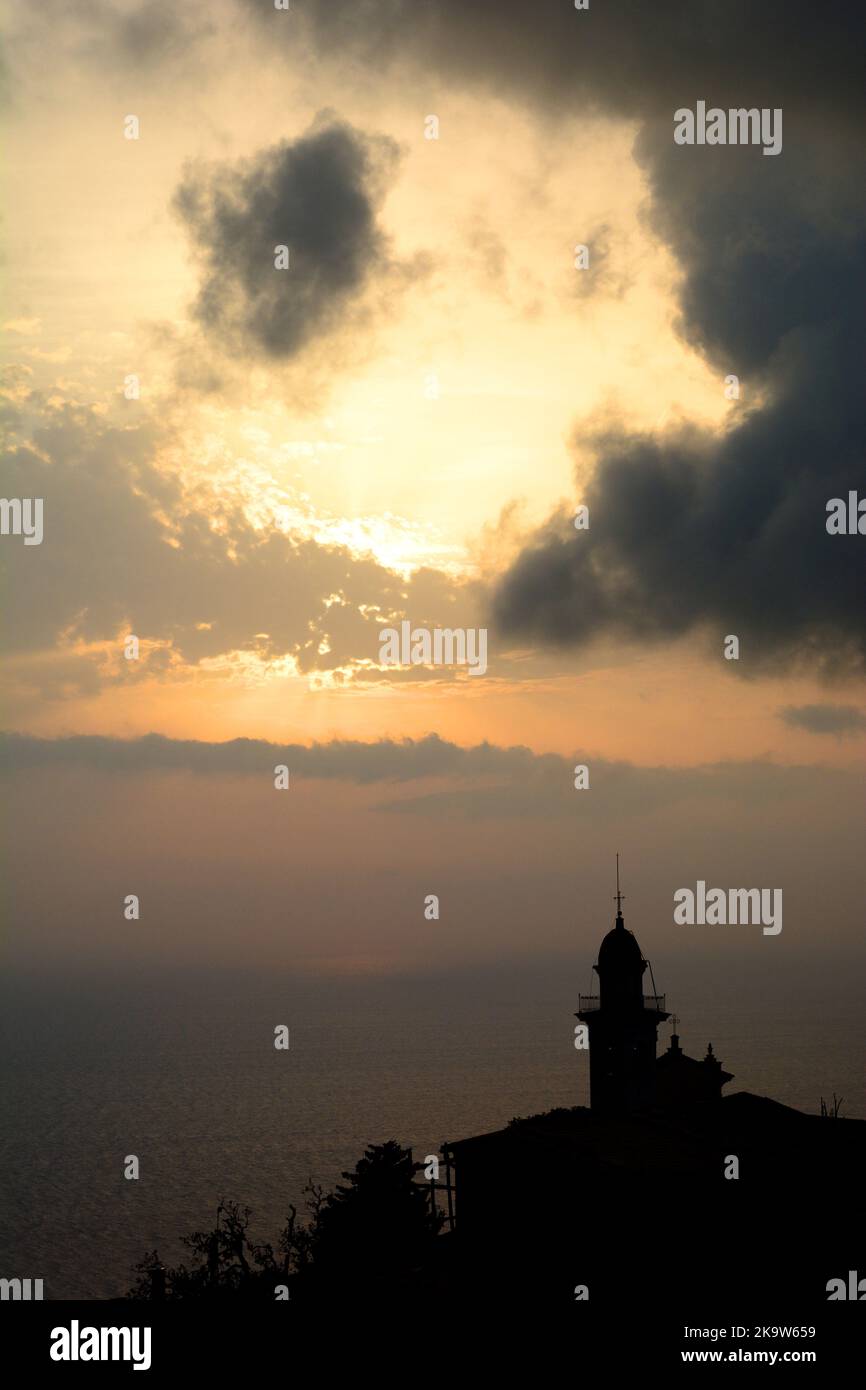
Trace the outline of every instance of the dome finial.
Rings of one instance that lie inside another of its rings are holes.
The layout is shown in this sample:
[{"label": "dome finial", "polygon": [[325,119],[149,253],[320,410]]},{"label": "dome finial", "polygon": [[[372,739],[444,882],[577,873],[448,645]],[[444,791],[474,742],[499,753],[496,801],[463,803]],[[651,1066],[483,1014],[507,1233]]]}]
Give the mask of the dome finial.
[{"label": "dome finial", "polygon": [[616,896],[617,908],[616,925],[619,927],[624,927],[622,912],[621,903],[625,895],[620,890],[619,861],[619,854],[617,851],[616,858],[616,877],[617,889]]}]

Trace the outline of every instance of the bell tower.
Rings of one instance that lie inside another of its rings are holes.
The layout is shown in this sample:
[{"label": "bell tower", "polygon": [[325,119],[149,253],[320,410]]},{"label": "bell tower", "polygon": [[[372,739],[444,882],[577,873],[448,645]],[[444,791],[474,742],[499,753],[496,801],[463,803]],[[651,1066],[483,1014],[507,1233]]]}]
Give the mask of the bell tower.
[{"label": "bell tower", "polygon": [[579,996],[578,1019],[588,1026],[590,1059],[590,1102],[592,1111],[599,1113],[623,1113],[652,1104],[655,1096],[657,1027],[668,1018],[664,995],[644,994],[643,978],[648,966],[635,937],[624,925],[619,877],[619,857],[617,853],[617,909],[614,927],[602,940],[595,969],[599,979],[599,995]]}]

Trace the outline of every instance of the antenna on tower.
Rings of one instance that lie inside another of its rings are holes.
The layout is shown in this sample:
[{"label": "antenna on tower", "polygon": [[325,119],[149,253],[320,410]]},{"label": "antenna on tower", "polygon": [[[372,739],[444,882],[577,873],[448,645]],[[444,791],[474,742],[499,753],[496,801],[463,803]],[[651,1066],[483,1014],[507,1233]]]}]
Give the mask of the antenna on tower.
[{"label": "antenna on tower", "polygon": [[616,894],[617,910],[617,917],[618,921],[622,919],[621,903],[625,896],[620,890],[619,861],[619,854],[617,851],[616,858],[616,874],[617,890]]}]

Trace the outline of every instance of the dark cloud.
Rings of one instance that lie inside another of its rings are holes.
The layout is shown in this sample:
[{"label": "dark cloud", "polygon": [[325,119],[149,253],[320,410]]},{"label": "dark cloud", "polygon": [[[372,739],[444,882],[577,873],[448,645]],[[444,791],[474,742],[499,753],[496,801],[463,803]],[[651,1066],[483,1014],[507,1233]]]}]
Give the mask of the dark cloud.
[{"label": "dark cloud", "polygon": [[779,716],[786,724],[813,734],[832,735],[839,737],[862,735],[866,730],[866,715],[857,707],[838,704],[790,706],[781,709]]},{"label": "dark cloud", "polygon": [[602,632],[653,641],[704,627],[718,643],[727,632],[741,636],[741,670],[796,660],[828,671],[862,669],[866,655],[866,613],[862,600],[862,561],[856,539],[826,535],[826,502],[863,484],[866,421],[857,347],[866,333],[866,208],[853,205],[853,187],[866,171],[852,158],[843,171],[822,166],[820,150],[811,146],[765,160],[755,149],[725,150],[726,163],[713,161],[714,150],[672,147],[666,127],[646,127],[638,147],[653,186],[653,224],[674,250],[684,274],[680,297],[682,333],[718,368],[720,389],[729,372],[740,378],[741,400],[731,407],[732,426],[717,434],[683,429],[659,437],[610,428],[581,444],[595,447],[596,471],[581,500],[590,507],[590,530],[576,533],[564,517],[555,518],[538,533],[506,574],[495,597],[497,620],[506,633],[562,643],[581,643]]},{"label": "dark cloud", "polygon": [[322,59],[359,59],[391,86],[418,81],[469,84],[501,95],[503,87],[554,113],[590,107],[643,119],[682,92],[684,102],[722,88],[738,104],[762,104],[757,88],[772,83],[779,98],[816,112],[846,114],[864,109],[861,56],[866,18],[857,0],[761,0],[667,0],[663,7],[638,0],[597,0],[586,13],[576,11],[572,0],[341,0],[305,0],[286,11],[275,11],[273,0],[191,0],[181,7],[168,0],[84,0],[72,7],[63,0],[43,0],[38,6],[20,7],[14,38],[22,31],[37,45],[66,34],[79,61],[134,65],[184,62],[218,26],[229,38],[247,34],[253,22],[268,54],[283,47],[287,57],[308,59],[308,40]]},{"label": "dark cloud", "polygon": [[[292,358],[312,340],[342,324],[348,312],[358,307],[367,288],[376,280],[404,278],[412,272],[391,260],[387,239],[377,220],[378,209],[397,162],[398,148],[390,138],[367,136],[325,112],[320,114],[308,132],[293,142],[283,142],[233,166],[190,168],[176,194],[175,206],[187,225],[203,272],[194,314],[204,327],[227,347],[239,340],[271,358]],[[288,247],[289,269],[275,269],[276,247]]]},{"label": "dark cloud", "polygon": [[[611,429],[595,437],[597,472],[585,496],[593,517],[589,532],[574,533],[568,518],[556,517],[533,537],[500,584],[494,602],[496,620],[507,637],[573,645],[605,633],[637,640],[664,639],[705,627],[716,638],[735,631],[745,642],[739,671],[798,660],[825,670],[862,669],[866,643],[857,542],[825,535],[825,502],[862,483],[866,428],[858,360],[866,326],[866,206],[862,134],[866,93],[859,64],[866,34],[866,12],[860,4],[773,0],[756,7],[747,0],[674,0],[662,7],[626,0],[577,12],[568,0],[475,0],[311,0],[302,16],[322,57],[373,57],[390,82],[409,84],[414,64],[423,63],[428,82],[472,88],[522,100],[543,120],[596,112],[638,122],[637,152],[651,191],[650,223],[680,263],[680,332],[721,374],[739,376],[743,392],[733,427],[720,435],[680,431],[660,438]],[[770,159],[755,148],[674,146],[673,111],[701,99],[716,106],[783,108],[783,151]],[[268,35],[280,39],[264,0],[246,0]]]},{"label": "dark cloud", "polygon": [[[720,763],[696,767],[642,766],[576,754],[571,759],[552,754],[537,754],[522,746],[502,747],[486,743],[464,748],[432,734],[420,739],[384,739],[369,743],[337,739],[307,746],[241,738],[219,743],[173,739],[155,734],[128,740],[90,735],[45,739],[0,732],[0,773],[9,775],[41,768],[74,768],[119,775],[183,771],[203,776],[246,775],[270,779],[277,764],[288,765],[291,777],[365,785],[402,784],[408,793],[379,804],[380,811],[453,819],[571,818],[617,822],[627,815],[643,817],[663,807],[711,802],[730,808],[747,804],[750,808],[814,798],[817,781],[827,799],[859,796],[859,776],[846,770],[785,767],[760,760]],[[574,790],[573,767],[581,761],[590,769],[590,789]]]},{"label": "dark cloud", "polygon": [[73,736],[51,740],[0,732],[0,769],[7,773],[45,765],[72,765],[113,772],[189,771],[198,774],[271,774],[276,763],[287,762],[291,771],[302,777],[351,781],[361,784],[410,781],[434,777],[471,778],[494,775],[517,782],[537,769],[565,768],[562,758],[535,755],[525,747],[500,748],[487,743],[464,749],[433,734],[421,739],[381,740],[371,743],[339,739],[311,746],[273,743],[263,740],[237,739],[220,743],[173,739],[155,734],[129,740],[98,736]]},{"label": "dark cloud", "polygon": [[[796,660],[824,671],[863,669],[866,639],[858,540],[826,536],[826,501],[863,483],[866,421],[858,362],[866,324],[866,184],[862,142],[864,90],[859,67],[866,27],[866,10],[854,4],[768,3],[609,3],[581,13],[563,0],[531,5],[484,0],[477,3],[330,0],[307,11],[322,54],[374,53],[395,82],[417,58],[444,81],[522,98],[543,118],[594,110],[640,123],[636,151],[651,191],[650,223],[680,263],[680,332],[721,374],[740,377],[742,396],[724,433],[679,431],[659,437],[610,428],[594,437],[597,471],[584,496],[592,518],[589,532],[574,533],[568,517],[555,517],[534,536],[497,588],[494,618],[505,637],[575,645],[602,634],[657,641],[699,629],[743,639],[742,671]],[[783,151],[770,159],[753,147],[680,147],[673,144],[673,112],[702,98],[710,105],[783,108]]]},{"label": "dark cloud", "polygon": [[[607,0],[579,13],[570,0],[472,0],[308,0],[297,12],[300,24],[308,26],[323,57],[349,51],[376,64],[391,82],[399,80],[409,62],[423,65],[426,77],[490,88],[501,95],[503,86],[552,113],[591,107],[643,120],[661,107],[679,106],[701,96],[719,104],[778,105],[758,97],[771,83],[775,96],[804,109],[845,115],[865,107],[858,43],[866,32],[866,17],[856,0],[830,0],[818,8],[809,0],[764,0],[758,7],[749,0],[667,0],[663,6],[646,4],[641,0]],[[275,21],[272,0],[242,0],[242,7],[258,18],[269,41],[291,44],[295,37]]]}]

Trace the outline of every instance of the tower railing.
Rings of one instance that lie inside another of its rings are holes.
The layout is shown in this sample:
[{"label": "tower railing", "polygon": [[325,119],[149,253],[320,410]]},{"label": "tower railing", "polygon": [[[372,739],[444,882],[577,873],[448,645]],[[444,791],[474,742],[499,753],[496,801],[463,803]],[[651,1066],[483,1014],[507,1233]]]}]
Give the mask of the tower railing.
[{"label": "tower railing", "polygon": [[[579,995],[579,1013],[599,1011],[601,1005],[600,995]],[[642,995],[644,1009],[661,1012],[665,1012],[665,995],[651,994]]]}]

